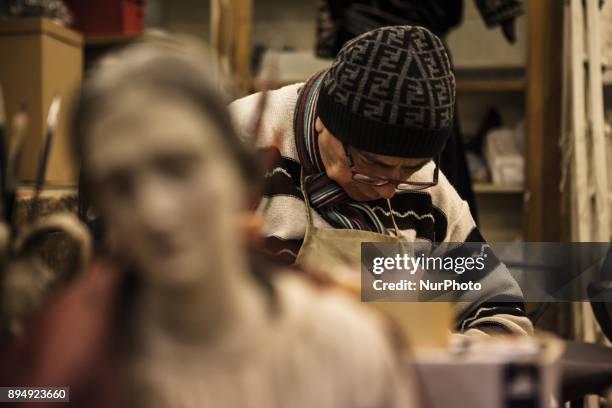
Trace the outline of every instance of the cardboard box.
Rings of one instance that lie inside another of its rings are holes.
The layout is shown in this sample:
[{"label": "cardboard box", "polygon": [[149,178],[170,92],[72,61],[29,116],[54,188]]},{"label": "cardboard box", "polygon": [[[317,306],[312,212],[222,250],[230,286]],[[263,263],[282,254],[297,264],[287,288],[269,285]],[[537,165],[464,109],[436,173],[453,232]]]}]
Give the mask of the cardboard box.
[{"label": "cardboard box", "polygon": [[67,121],[70,110],[70,98],[82,81],[83,61],[83,40],[81,35],[44,18],[26,18],[9,20],[0,22],[0,83],[3,89],[7,112],[9,119],[18,111],[22,103],[26,103],[29,119],[19,176],[22,181],[30,182],[35,180],[42,150],[47,113],[53,96],[58,94],[63,98],[46,173],[47,185],[76,185],[77,176],[70,161],[70,149],[67,128]]}]

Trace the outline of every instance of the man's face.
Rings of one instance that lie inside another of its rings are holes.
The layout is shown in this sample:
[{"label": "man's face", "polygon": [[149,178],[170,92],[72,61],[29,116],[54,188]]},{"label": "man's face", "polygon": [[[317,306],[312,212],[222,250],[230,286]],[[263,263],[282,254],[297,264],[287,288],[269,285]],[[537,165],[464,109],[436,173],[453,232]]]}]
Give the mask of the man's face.
[{"label": "man's face", "polygon": [[184,286],[205,279],[214,273],[215,263],[224,255],[223,246],[236,245],[238,238],[236,217],[244,200],[244,184],[233,161],[222,144],[220,132],[211,120],[200,112],[190,101],[179,96],[142,89],[117,96],[115,104],[105,108],[91,126],[86,145],[84,164],[89,172],[99,209],[106,221],[114,244],[144,275],[145,281],[162,286]]},{"label": "man's face", "polygon": [[[369,201],[384,198],[391,198],[396,192],[397,182],[392,182],[379,186],[368,184],[354,180],[353,175],[354,173],[347,159],[347,153],[341,141],[332,134],[317,117],[315,127],[319,136],[318,141],[321,158],[325,167],[327,175],[341,186],[352,199],[358,201]],[[418,158],[405,158],[381,155],[367,152],[348,146],[348,152],[353,159],[354,169],[358,170],[360,174],[379,179],[388,180],[406,180],[419,171],[428,172],[422,175],[429,180],[429,176],[433,179],[433,170],[434,166],[430,166],[432,157]]]}]

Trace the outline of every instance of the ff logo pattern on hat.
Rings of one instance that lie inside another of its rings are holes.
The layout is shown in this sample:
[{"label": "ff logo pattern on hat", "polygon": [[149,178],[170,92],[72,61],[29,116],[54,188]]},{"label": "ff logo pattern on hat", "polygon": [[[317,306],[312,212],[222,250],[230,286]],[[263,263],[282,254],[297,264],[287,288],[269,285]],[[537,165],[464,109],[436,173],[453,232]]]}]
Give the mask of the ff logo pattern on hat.
[{"label": "ff logo pattern on hat", "polygon": [[[363,34],[344,45],[323,81],[318,110],[319,116],[328,129],[343,141],[376,153],[399,152],[401,156],[420,155],[433,155],[442,149],[453,121],[453,112],[455,100],[455,80],[445,48],[441,40],[425,28],[413,26],[394,26],[377,29]],[[377,140],[372,140],[372,134],[361,137],[357,126],[342,122],[358,122],[361,129],[378,133]],[[388,140],[400,138],[405,139],[409,136],[434,139],[428,140],[416,140],[411,145],[407,140]]]}]

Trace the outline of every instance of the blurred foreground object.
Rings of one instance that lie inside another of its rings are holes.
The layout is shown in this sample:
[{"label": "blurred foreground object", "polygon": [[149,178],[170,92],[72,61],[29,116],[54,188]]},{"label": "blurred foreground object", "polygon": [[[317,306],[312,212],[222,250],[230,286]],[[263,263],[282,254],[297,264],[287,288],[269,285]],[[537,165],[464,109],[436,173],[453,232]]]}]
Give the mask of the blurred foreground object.
[{"label": "blurred foreground object", "polygon": [[[3,240],[3,266],[0,299],[0,316],[3,334],[8,335],[8,340],[18,338],[22,335],[26,324],[39,313],[52,291],[65,285],[88,263],[91,255],[91,242],[87,228],[72,214],[55,214],[25,228],[11,241]],[[53,249],[56,254],[48,254],[49,248]],[[53,258],[55,262],[48,263]]]},{"label": "blurred foreground object", "polygon": [[519,338],[466,338],[456,337],[457,343],[446,352],[422,350],[416,353],[416,364],[424,389],[423,398],[430,408],[454,407],[459,408],[492,408],[515,407],[548,408],[554,406],[559,399],[560,372],[559,360],[563,352],[563,343],[559,340],[552,338],[523,337]]},{"label": "blurred foreground object", "polygon": [[223,82],[208,54],[175,39],[140,42],[104,60],[84,86],[74,115],[73,136],[75,152],[82,165],[83,182],[106,225],[108,233],[107,255],[94,261],[84,275],[60,295],[29,334],[7,357],[0,384],[70,384],[72,403],[85,406],[301,407],[410,407],[414,395],[412,376],[404,374],[384,321],[341,292],[315,286],[302,277],[259,260],[247,247],[252,245],[244,222],[251,196],[260,179],[257,163],[236,135],[219,85]]}]

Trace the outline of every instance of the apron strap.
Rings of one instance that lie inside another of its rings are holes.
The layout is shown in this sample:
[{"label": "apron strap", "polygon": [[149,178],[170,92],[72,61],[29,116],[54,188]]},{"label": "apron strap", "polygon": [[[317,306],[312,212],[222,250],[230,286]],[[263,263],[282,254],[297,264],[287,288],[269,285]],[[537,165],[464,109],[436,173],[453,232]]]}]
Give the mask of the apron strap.
[{"label": "apron strap", "polygon": [[397,238],[400,238],[400,232],[399,234],[400,229],[398,227],[395,219],[393,214],[393,210],[391,204],[390,199],[385,200],[387,201],[388,206],[391,219],[392,220],[395,231],[395,233]]},{"label": "apron strap", "polygon": [[304,178],[305,180],[303,166],[300,172],[300,187],[304,200],[306,208],[306,212],[308,223],[305,236],[309,234],[310,229],[313,225],[313,219],[311,211],[311,207],[309,202],[309,198],[305,187]]},{"label": "apron strap", "polygon": [[[307,236],[310,230],[313,225],[313,219],[311,206],[309,202],[309,198],[305,186],[304,179],[304,172],[303,167],[300,172],[300,189],[303,196],[306,209],[308,224],[306,232]],[[400,230],[397,224],[393,214],[393,210],[391,204],[390,199],[386,200],[388,206],[390,215],[393,225],[395,232],[396,237],[400,238],[401,236],[399,232]]]}]

